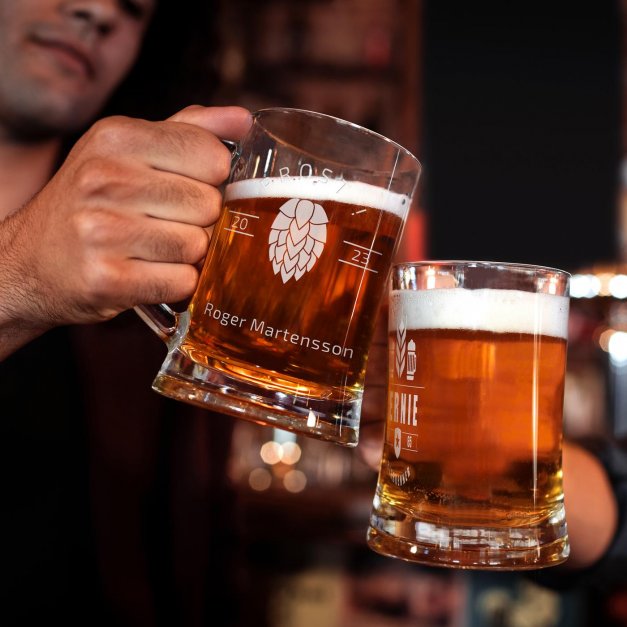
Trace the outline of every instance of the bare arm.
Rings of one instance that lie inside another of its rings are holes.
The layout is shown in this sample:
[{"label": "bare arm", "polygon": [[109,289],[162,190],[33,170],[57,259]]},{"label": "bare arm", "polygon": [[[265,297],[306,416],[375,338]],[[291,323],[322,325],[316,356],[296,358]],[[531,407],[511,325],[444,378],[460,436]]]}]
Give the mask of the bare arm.
[{"label": "bare arm", "polygon": [[162,123],[119,117],[99,121],[79,140],[58,172],[36,197],[0,224],[0,359],[55,325],[104,321],[138,304],[179,301],[191,295],[198,279],[196,266],[206,254],[209,239],[206,228],[216,221],[222,201],[217,187],[229,176],[230,154],[218,138],[239,139],[250,127],[250,113],[238,107],[210,108],[191,106]]},{"label": "bare arm", "polygon": [[563,450],[563,462],[566,517],[571,548],[571,555],[565,566],[569,568],[584,568],[590,566],[600,559],[608,549],[616,531],[618,519],[617,503],[611,484],[603,467],[595,456],[576,444],[565,442]]},{"label": "bare arm", "polygon": [[0,222],[0,361],[22,346],[48,329],[51,325],[23,315],[20,303],[29,299],[27,295],[29,289],[29,278],[20,272],[19,249],[18,239],[21,226],[21,214],[19,212]]}]

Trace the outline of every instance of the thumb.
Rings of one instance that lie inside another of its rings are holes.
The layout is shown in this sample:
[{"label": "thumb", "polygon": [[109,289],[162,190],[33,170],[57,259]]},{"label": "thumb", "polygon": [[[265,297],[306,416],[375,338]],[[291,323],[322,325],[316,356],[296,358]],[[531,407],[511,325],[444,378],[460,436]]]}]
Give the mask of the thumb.
[{"label": "thumb", "polygon": [[252,114],[247,110],[239,106],[216,107],[206,107],[198,105],[191,105],[174,114],[167,120],[191,124],[200,127],[223,139],[239,140],[247,133],[252,124]]}]

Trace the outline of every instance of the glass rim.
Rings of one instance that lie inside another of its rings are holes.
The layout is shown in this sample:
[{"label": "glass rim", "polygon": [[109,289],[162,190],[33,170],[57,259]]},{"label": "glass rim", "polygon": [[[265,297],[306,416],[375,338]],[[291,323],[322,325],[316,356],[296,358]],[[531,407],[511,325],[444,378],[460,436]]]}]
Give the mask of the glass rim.
[{"label": "glass rim", "polygon": [[571,278],[572,276],[570,272],[554,267],[527,263],[496,261],[480,260],[447,259],[439,260],[428,260],[397,262],[393,263],[392,268],[393,271],[405,267],[425,267],[429,266],[446,267],[451,267],[455,266],[471,268],[472,267],[480,267],[487,268],[525,271],[530,272],[532,271],[539,274],[559,274],[566,278]]},{"label": "glass rim", "polygon": [[332,115],[305,109],[286,107],[266,107],[252,112],[252,116],[254,120],[265,114],[282,112],[287,113],[299,114],[310,117],[329,120],[350,127],[354,130],[382,141],[392,146],[416,163],[419,174],[422,170],[422,165],[419,159],[409,150],[397,142],[377,132],[350,121]]}]

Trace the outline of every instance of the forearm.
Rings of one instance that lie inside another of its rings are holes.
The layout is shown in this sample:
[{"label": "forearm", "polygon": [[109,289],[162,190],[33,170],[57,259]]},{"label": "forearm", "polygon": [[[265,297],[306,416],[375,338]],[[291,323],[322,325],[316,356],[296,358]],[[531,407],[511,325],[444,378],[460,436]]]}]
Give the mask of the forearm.
[{"label": "forearm", "polygon": [[612,486],[603,466],[596,457],[578,445],[566,441],[563,452],[564,488],[566,514],[571,551],[567,567],[580,569],[591,566],[603,556],[609,547],[616,532],[618,517],[617,503]]},{"label": "forearm", "polygon": [[21,216],[13,215],[0,222],[0,362],[22,346],[42,334],[48,327],[44,322],[33,319],[32,315],[28,314],[24,305],[26,300],[30,282],[25,269],[20,263],[19,254],[20,247],[19,236],[19,223]]},{"label": "forearm", "polygon": [[43,333],[44,329],[38,328],[38,329],[22,325],[18,322],[8,322],[4,324],[0,324],[0,360],[1,362],[17,350]]}]

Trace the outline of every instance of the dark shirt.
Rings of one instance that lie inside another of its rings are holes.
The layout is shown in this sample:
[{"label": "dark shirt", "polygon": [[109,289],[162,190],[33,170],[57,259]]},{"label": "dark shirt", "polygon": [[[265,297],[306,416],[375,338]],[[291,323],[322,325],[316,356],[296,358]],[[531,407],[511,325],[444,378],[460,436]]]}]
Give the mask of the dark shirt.
[{"label": "dark shirt", "polygon": [[[534,578],[541,584],[558,589],[580,588],[592,590],[596,594],[610,595],[613,591],[625,588],[627,581],[627,449],[617,444],[608,444],[599,447],[595,447],[591,449],[602,463],[611,482],[618,506],[618,522],[617,531],[610,546],[603,557],[595,564],[586,569],[578,571],[563,571],[559,569],[547,569],[534,574]],[[568,521],[568,508],[566,514]]]},{"label": "dark shirt", "polygon": [[166,353],[165,345],[130,311],[105,324],[52,330],[0,363],[0,414],[3,517],[9,529],[2,536],[1,556],[5,582],[0,603],[0,624],[23,625],[39,619],[76,619],[78,625],[211,625],[231,624],[213,612],[235,596],[237,530],[234,525],[234,498],[226,474],[232,425],[232,419],[162,397],[149,387]]},{"label": "dark shirt", "polygon": [[627,581],[627,448],[616,445],[606,445],[597,455],[606,469],[614,491],[618,506],[618,527],[612,543],[605,555],[590,571],[588,575],[595,585],[606,589],[620,584],[625,585]]}]

